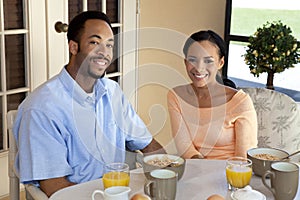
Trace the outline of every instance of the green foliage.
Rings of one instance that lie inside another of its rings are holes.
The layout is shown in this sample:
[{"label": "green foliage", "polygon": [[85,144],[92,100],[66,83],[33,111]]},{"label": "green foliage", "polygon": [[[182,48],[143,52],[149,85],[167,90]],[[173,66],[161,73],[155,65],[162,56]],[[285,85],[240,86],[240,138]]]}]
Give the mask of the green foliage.
[{"label": "green foliage", "polygon": [[259,74],[264,72],[271,73],[278,73],[282,72],[286,69],[293,67],[295,64],[300,63],[300,44],[297,40],[292,34],[290,27],[286,26],[280,21],[276,21],[272,23],[268,22],[264,24],[262,28],[258,28],[254,35],[250,36],[249,41],[250,44],[247,46],[246,53],[243,55],[245,59],[245,63],[249,66],[250,71],[254,76],[259,77]]}]

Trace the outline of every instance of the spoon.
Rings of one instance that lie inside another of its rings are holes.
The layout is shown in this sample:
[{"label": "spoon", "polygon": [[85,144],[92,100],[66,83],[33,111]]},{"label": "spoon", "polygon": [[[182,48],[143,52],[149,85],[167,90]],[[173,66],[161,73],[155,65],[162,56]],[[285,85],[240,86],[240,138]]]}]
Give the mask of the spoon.
[{"label": "spoon", "polygon": [[300,150],[299,150],[291,154],[289,154],[289,155],[282,158],[279,160],[284,160],[290,158],[290,157],[295,155],[299,153],[300,153]]},{"label": "spoon", "polygon": [[179,165],[179,162],[177,161],[173,161],[166,166],[164,167],[173,167]]}]

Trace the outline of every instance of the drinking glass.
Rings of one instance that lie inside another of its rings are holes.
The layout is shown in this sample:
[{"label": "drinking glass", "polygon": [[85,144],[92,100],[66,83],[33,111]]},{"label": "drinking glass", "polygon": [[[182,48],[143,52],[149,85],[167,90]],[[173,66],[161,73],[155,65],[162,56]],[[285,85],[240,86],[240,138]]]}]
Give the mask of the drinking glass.
[{"label": "drinking glass", "polygon": [[116,186],[129,186],[130,176],[129,172],[129,168],[128,164],[124,163],[111,163],[106,165],[104,171],[105,169],[104,174],[102,178],[104,187],[105,189],[109,187]]},{"label": "drinking glass", "polygon": [[229,190],[234,191],[238,190],[237,189],[246,187],[250,182],[252,175],[252,161],[249,159],[241,157],[232,157],[227,160],[226,169],[226,176],[229,188]]}]

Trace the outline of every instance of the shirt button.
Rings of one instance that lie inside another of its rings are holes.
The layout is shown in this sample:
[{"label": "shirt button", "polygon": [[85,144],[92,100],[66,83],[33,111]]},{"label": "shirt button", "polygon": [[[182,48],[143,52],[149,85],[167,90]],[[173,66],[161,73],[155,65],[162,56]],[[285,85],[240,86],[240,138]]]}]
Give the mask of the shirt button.
[{"label": "shirt button", "polygon": [[87,97],[87,102],[90,103],[94,103],[94,101],[92,97]]}]

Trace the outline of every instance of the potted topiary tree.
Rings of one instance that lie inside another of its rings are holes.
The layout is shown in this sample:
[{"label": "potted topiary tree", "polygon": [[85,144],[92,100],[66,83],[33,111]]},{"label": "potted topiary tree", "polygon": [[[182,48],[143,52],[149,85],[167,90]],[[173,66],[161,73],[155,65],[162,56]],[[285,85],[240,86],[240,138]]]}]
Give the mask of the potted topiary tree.
[{"label": "potted topiary tree", "polygon": [[254,35],[250,36],[249,40],[249,44],[247,45],[246,52],[243,56],[244,56],[245,62],[249,67],[250,71],[255,77],[259,77],[260,74],[265,72],[268,73],[266,88],[270,89],[274,89],[273,82],[274,74],[282,72],[286,69],[293,67],[296,64],[300,62],[300,44],[297,40],[291,33],[292,33],[291,29],[280,21],[276,21],[272,23],[268,22],[264,24],[262,28],[258,28]]}]

